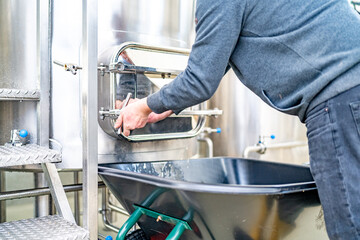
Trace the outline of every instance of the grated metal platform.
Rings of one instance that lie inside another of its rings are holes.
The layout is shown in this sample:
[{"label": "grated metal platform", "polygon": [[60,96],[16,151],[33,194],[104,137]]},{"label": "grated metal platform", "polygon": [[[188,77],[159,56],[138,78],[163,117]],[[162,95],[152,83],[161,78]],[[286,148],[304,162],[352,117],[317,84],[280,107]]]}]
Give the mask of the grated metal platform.
[{"label": "grated metal platform", "polygon": [[20,165],[34,164],[43,163],[47,163],[51,162],[52,163],[61,162],[61,154],[54,150],[39,146],[40,145],[30,144],[22,146],[12,146],[11,144],[7,144],[0,147],[0,167],[6,167]]},{"label": "grated metal platform", "polygon": [[19,101],[26,100],[31,100],[35,101],[40,100],[40,94],[39,90],[34,90],[16,89],[8,89],[0,88],[0,100],[21,100]]},{"label": "grated metal platform", "polygon": [[5,240],[34,240],[38,239],[45,240],[43,239],[60,240],[78,240],[89,239],[89,233],[84,229],[71,222],[67,221],[58,215],[49,216],[32,219],[20,220],[21,221],[8,222],[0,224],[0,239]]}]

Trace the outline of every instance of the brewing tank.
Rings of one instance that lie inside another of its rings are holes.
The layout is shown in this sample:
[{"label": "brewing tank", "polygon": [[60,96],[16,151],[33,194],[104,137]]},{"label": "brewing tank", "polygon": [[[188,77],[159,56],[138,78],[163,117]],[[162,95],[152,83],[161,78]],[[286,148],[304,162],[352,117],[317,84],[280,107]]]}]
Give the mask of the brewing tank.
[{"label": "brewing tank", "polygon": [[[194,17],[195,5],[194,0],[107,0],[98,2],[98,44],[99,66],[109,65],[111,57],[118,51],[120,46],[128,42],[154,47],[182,49],[186,52],[190,49],[194,39]],[[62,145],[63,162],[57,166],[63,168],[81,168],[82,164],[81,121],[81,83],[80,79],[81,69],[75,76],[56,65],[53,65],[51,99],[52,103],[51,116],[51,137]],[[99,163],[122,161],[140,161],[170,159],[187,159],[193,156],[197,151],[196,138],[192,137],[177,139],[165,139],[153,141],[130,141],[112,133],[112,127],[107,119],[103,120],[99,117],[99,127],[93,131],[98,131],[98,149]],[[55,1],[53,9],[54,15],[53,26],[53,59],[58,62],[67,63],[81,67],[81,2],[66,0],[61,2]],[[108,104],[114,95],[109,89],[116,79],[111,80],[110,73],[106,72],[103,76],[99,73],[98,82],[98,106],[92,106],[100,109],[110,110],[115,106]],[[146,80],[141,74],[132,74],[120,78],[138,79],[142,78]],[[164,62],[175,62],[168,59],[166,54],[155,57]],[[184,66],[175,65],[170,68],[180,71]],[[144,62],[140,59],[135,62],[140,65]],[[190,124],[192,120],[182,118]],[[155,58],[151,58],[148,62],[153,63]],[[134,57],[143,56],[145,52]],[[140,94],[136,97],[146,97]],[[147,89],[144,93],[151,93]],[[146,83],[142,86],[151,86]],[[114,79],[119,76],[114,74]],[[150,91],[156,91],[153,87]]]},{"label": "brewing tank", "polygon": [[[0,89],[6,89],[6,91],[33,90],[38,89],[37,48],[37,40],[36,36],[37,22],[37,12],[35,0],[24,1],[18,0],[12,1],[0,1],[0,85]],[[0,124],[1,128],[0,141],[1,146],[10,140],[10,133],[12,129],[27,129],[31,133],[31,141],[37,142],[37,125],[36,102],[30,101],[18,102],[20,101],[0,101]]]},{"label": "brewing tank", "polygon": [[[222,129],[221,134],[212,134],[211,137],[214,143],[214,156],[247,157],[257,159],[267,160],[299,164],[308,163],[309,161],[305,126],[299,121],[298,117],[284,114],[270,107],[242,84],[233,71],[229,71],[224,77],[215,95],[210,99],[209,108],[216,106],[223,109],[223,115],[209,120],[209,125],[214,128],[219,127]],[[254,150],[259,145],[259,141],[262,142],[264,147],[262,153]]]}]

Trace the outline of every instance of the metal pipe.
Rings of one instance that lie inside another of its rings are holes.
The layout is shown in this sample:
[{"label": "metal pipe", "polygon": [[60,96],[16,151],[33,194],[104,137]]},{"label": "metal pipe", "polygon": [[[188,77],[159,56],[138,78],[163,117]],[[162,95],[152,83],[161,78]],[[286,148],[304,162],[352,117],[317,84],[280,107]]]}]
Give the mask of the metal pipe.
[{"label": "metal pipe", "polygon": [[[23,198],[40,196],[45,195],[50,195],[51,193],[49,188],[34,188],[36,189],[32,189],[20,190],[4,192],[0,194],[0,201],[10,200],[15,199]],[[64,188],[65,192],[83,191],[82,190],[82,184],[75,184],[71,185],[65,185]],[[103,182],[99,182],[98,184],[98,188],[102,188],[106,186]]]},{"label": "metal pipe", "polygon": [[108,192],[107,188],[103,188],[105,189],[102,189],[102,208],[99,212],[102,214],[102,218],[104,226],[109,229],[117,233],[120,229],[121,228],[118,228],[112,224],[110,222],[108,219],[108,211],[107,207],[108,201]]},{"label": "metal pipe", "polygon": [[[74,193],[74,216],[75,220],[78,225],[80,224],[80,200],[79,193],[80,192],[76,191]],[[79,172],[74,172],[74,184],[79,184]]]},{"label": "metal pipe", "polygon": [[98,96],[97,81],[98,41],[98,0],[82,0],[82,65],[83,69],[81,77],[81,82],[82,88],[81,92],[82,98],[82,155],[83,177],[83,227],[89,231],[89,239],[94,240],[98,238],[98,215],[97,211],[98,205],[97,177],[98,173],[98,139],[97,130],[98,126],[97,117],[97,100]]},{"label": "metal pipe", "polygon": [[263,143],[254,146],[250,146],[246,147],[243,154],[244,158],[248,158],[250,152],[261,152],[262,154],[266,152],[267,149],[274,149],[291,148],[303,146],[307,146],[307,142],[301,141],[295,141],[293,142],[288,142],[273,144],[265,145],[267,144]]},{"label": "metal pipe", "polygon": [[103,217],[103,222],[104,226],[110,230],[111,230],[117,233],[118,231],[119,233],[120,228],[118,228],[110,223],[107,218],[107,211],[106,209],[103,209],[102,208],[101,213]]},{"label": "metal pipe", "polygon": [[108,205],[109,209],[110,209],[124,215],[129,216],[131,215],[126,211],[126,210],[119,207],[113,204],[109,201],[108,200]]},{"label": "metal pipe", "polygon": [[208,156],[206,157],[212,158],[213,156],[213,144],[212,140],[208,137],[204,137],[200,136],[197,140],[200,142],[205,142],[207,145],[208,154],[207,154]]},{"label": "metal pipe", "polygon": [[[0,223],[6,222],[6,203],[0,201]],[[5,173],[7,172],[0,170],[0,194],[6,190],[6,182]]]},{"label": "metal pipe", "polygon": [[[48,216],[49,214],[49,197],[47,196],[38,196],[36,197],[35,198],[35,210],[34,208],[35,213],[35,217],[39,217]],[[41,188],[48,187],[45,177],[44,173],[35,173],[33,174],[34,176],[35,188]]]}]

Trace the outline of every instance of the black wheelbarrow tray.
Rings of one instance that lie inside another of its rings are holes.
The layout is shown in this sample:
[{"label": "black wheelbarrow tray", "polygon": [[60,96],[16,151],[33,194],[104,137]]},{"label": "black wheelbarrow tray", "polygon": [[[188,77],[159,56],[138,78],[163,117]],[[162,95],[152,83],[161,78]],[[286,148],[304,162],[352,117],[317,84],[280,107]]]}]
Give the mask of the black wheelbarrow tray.
[{"label": "black wheelbarrow tray", "polygon": [[326,235],[322,215],[321,207],[315,183],[307,166],[294,165],[255,160],[234,158],[210,158],[206,159],[194,159],[178,161],[164,161],[133,163],[120,163],[99,165],[99,174],[107,186],[128,212],[133,213],[120,230],[117,239],[123,239],[132,226],[137,222],[148,238],[152,240],[167,239],[186,239],[190,240],[205,239],[229,240],[236,239],[246,240],[251,239],[287,239],[291,240],[302,239],[326,239]]}]

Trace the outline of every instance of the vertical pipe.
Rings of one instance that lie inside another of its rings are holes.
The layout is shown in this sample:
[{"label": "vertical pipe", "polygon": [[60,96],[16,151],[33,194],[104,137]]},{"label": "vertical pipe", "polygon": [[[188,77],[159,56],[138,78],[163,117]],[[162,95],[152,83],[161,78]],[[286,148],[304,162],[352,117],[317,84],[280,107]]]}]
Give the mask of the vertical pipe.
[{"label": "vertical pipe", "polygon": [[[49,215],[49,197],[47,196],[37,196],[39,197],[35,197],[35,217],[40,217]],[[47,187],[46,179],[45,178],[44,173],[34,173],[34,175],[35,187],[38,188]]]},{"label": "vertical pipe", "polygon": [[98,235],[98,224],[97,220],[98,216],[97,211],[98,206],[97,167],[98,148],[97,123],[97,67],[98,27],[98,15],[97,11],[98,7],[98,0],[82,0],[82,63],[83,69],[81,78],[82,90],[82,127],[83,169],[83,225],[89,232],[90,239],[93,240],[97,239]]},{"label": "vertical pipe", "polygon": [[[41,99],[37,106],[37,137],[39,145],[47,147],[49,146],[49,131],[50,93],[50,71],[51,67],[50,63],[51,59],[50,55],[51,41],[51,19],[51,6],[50,1],[44,0],[42,1],[38,0],[37,3],[37,62],[38,80],[37,85],[40,90],[41,95]],[[48,196],[35,197],[35,216],[38,217],[48,215]],[[37,187],[42,187],[46,186],[46,181],[43,174],[39,173],[34,173],[35,185]]]},{"label": "vertical pipe", "polygon": [[[80,225],[80,202],[79,193],[80,192],[76,191],[74,193],[74,209],[75,215],[74,213],[75,220],[78,225]],[[79,173],[80,172],[76,171],[74,173],[74,184],[78,184],[79,182]]]},{"label": "vertical pipe", "polygon": [[[6,222],[6,201],[0,201],[0,223]],[[0,193],[6,191],[5,172],[0,170]]]}]

